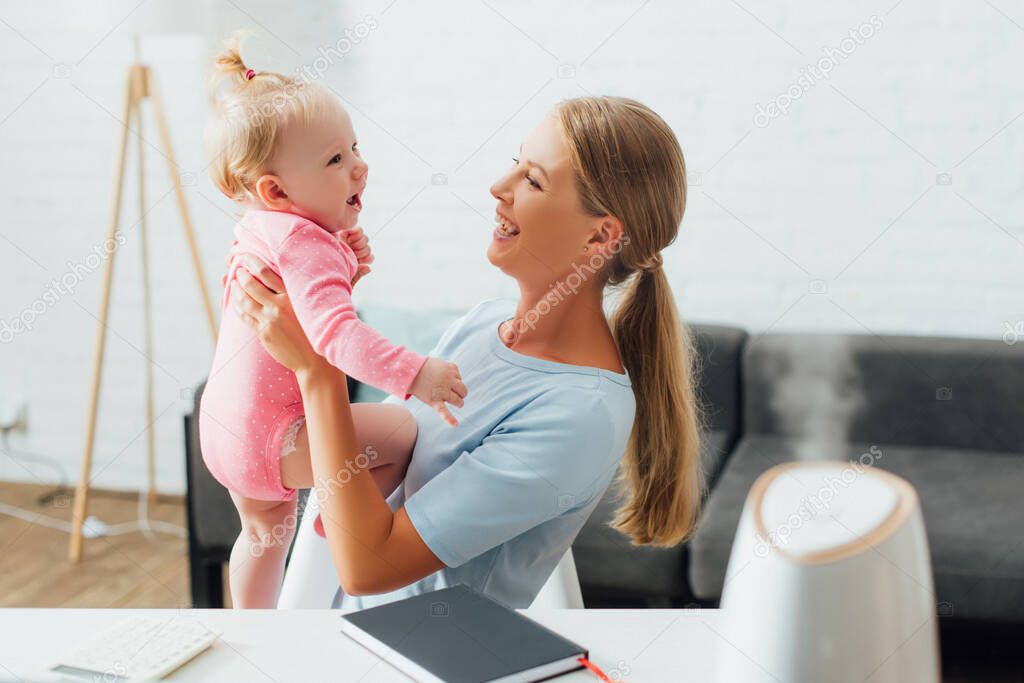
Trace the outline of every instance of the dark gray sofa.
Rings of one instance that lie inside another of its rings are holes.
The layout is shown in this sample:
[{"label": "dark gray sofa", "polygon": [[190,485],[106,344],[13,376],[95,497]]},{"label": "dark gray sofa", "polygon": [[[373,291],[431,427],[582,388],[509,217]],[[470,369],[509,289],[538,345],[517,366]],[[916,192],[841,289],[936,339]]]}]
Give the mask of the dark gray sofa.
[{"label": "dark gray sofa", "polygon": [[932,558],[940,614],[966,620],[1024,622],[1024,349],[995,341],[900,336],[772,334],[750,339],[743,358],[743,434],[708,499],[697,535],[691,543],[690,580],[696,596],[712,602],[720,597],[731,544],[747,492],[756,478],[771,466],[792,459],[856,459],[901,475],[914,485],[920,496]]}]

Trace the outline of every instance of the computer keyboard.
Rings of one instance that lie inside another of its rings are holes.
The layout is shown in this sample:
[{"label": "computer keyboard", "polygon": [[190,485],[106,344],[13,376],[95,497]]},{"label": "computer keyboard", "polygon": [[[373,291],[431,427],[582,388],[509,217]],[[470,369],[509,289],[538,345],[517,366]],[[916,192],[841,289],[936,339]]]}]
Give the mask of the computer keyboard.
[{"label": "computer keyboard", "polygon": [[220,634],[198,623],[171,616],[167,619],[136,617],[127,618],[113,624],[62,657],[51,667],[51,671],[94,679],[99,674],[104,681],[144,681],[157,679],[164,676],[199,654],[216,641]]}]

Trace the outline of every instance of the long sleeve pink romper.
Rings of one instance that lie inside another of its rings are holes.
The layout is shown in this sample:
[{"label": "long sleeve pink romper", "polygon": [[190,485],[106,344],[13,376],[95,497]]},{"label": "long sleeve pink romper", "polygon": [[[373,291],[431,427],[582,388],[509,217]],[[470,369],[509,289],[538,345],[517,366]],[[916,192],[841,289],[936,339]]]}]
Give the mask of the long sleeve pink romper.
[{"label": "long sleeve pink romper", "polygon": [[[234,228],[237,244],[233,253],[250,253],[260,258],[282,277],[297,318],[315,350],[331,363],[355,379],[408,399],[410,386],[427,358],[389,340],[357,318],[351,299],[351,280],[357,269],[356,255],[342,239],[306,219],[285,212],[249,211]],[[292,501],[297,491],[283,486],[280,474],[280,457],[294,448],[295,438],[305,419],[299,387],[293,373],[270,357],[254,333],[229,307],[229,291],[239,259],[233,259],[221,303],[222,318],[212,369],[202,396],[199,421],[202,456],[211,473],[224,486],[248,499]]]}]

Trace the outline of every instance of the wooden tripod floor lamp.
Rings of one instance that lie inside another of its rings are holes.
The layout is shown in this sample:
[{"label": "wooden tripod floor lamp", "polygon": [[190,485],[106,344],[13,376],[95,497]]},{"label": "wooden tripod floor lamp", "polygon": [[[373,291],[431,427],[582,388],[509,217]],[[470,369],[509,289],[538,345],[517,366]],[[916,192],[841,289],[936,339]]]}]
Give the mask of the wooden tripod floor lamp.
[{"label": "wooden tripod floor lamp", "polygon": [[[130,132],[134,133],[138,142],[137,152],[140,217],[138,227],[143,280],[142,297],[144,310],[146,370],[146,393],[148,494],[150,503],[156,502],[152,350],[152,321],[150,311],[150,292],[149,259],[146,226],[144,142],[142,134],[142,102],[149,100],[159,134],[162,154],[166,160],[207,320],[212,336],[216,339],[217,323],[205,279],[193,229],[190,221],[180,175],[175,159],[163,107],[149,67],[140,63],[138,45],[136,37],[135,62],[128,70],[122,134],[120,140],[112,206],[106,245],[116,243],[126,167],[126,156]],[[100,391],[104,357],[112,279],[116,249],[109,253],[104,266],[90,399],[80,479],[75,492],[69,558],[74,563],[82,557],[83,527],[86,517]]]}]

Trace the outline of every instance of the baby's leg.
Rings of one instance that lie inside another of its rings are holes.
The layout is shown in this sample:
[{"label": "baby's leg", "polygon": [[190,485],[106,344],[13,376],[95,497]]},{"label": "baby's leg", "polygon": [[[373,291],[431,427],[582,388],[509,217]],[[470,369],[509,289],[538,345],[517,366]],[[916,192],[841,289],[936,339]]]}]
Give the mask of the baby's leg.
[{"label": "baby's leg", "polygon": [[229,564],[229,581],[233,608],[275,608],[283,579],[286,556],[296,529],[296,501],[269,501],[249,499],[232,492],[231,496],[241,516],[242,529],[232,549]]},{"label": "baby's leg", "polygon": [[[370,472],[384,496],[388,496],[404,479],[418,432],[416,421],[406,408],[395,404],[363,403],[351,405],[359,452],[368,458]],[[313,480],[307,429],[307,425],[303,425],[295,441],[295,450],[280,456],[282,483],[289,488],[312,488]],[[354,460],[350,467],[356,467]]]}]

